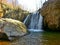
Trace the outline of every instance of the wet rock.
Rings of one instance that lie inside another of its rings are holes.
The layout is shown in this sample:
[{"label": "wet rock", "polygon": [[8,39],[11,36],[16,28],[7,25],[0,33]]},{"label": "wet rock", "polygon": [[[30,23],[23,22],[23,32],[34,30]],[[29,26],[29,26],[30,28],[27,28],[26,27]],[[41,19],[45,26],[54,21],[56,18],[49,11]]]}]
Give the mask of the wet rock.
[{"label": "wet rock", "polygon": [[43,19],[45,29],[47,29],[47,28],[51,30],[59,30],[60,28],[60,0],[49,0],[47,1],[43,4],[43,5],[41,9],[41,13],[44,18],[44,21]]},{"label": "wet rock", "polygon": [[[9,37],[22,36],[26,34],[27,34],[27,29],[23,23],[19,21],[7,18],[1,18],[0,21],[0,32],[3,32]],[[3,35],[3,34],[2,33],[2,35]],[[1,36],[1,35],[0,34],[0,36]],[[4,37],[3,36],[3,38],[4,38]]]}]

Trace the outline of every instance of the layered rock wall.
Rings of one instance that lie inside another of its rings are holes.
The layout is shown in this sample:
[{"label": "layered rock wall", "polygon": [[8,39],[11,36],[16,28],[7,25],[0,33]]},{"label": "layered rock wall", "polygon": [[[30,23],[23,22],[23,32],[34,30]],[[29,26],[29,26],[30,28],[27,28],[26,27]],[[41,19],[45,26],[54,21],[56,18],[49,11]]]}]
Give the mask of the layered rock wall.
[{"label": "layered rock wall", "polygon": [[41,13],[44,18],[44,27],[47,29],[48,28],[52,30],[59,30],[60,28],[60,0],[49,0],[44,3],[42,8],[41,9]]}]

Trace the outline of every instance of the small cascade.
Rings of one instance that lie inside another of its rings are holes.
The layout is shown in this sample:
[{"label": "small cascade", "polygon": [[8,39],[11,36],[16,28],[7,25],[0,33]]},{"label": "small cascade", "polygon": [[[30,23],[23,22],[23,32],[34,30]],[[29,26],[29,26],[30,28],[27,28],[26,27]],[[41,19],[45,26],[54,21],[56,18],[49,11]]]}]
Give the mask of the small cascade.
[{"label": "small cascade", "polygon": [[30,32],[31,31],[37,31],[35,32],[40,31],[42,31],[42,23],[43,17],[38,13],[40,12],[35,12],[27,16],[25,20],[24,21],[25,26],[26,25]]},{"label": "small cascade", "polygon": [[38,29],[42,29],[42,24],[43,18],[40,14],[40,16],[38,24]]},{"label": "small cascade", "polygon": [[38,25],[40,16],[38,12],[36,12],[32,14],[31,21],[28,27],[30,29],[38,29]]}]

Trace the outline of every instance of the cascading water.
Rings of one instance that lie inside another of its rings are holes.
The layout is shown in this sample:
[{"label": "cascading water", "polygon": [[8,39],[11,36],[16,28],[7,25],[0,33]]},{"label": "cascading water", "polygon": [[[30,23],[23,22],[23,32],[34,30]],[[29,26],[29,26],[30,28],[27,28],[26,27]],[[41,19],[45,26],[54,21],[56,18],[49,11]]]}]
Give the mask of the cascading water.
[{"label": "cascading water", "polygon": [[28,28],[31,29],[38,29],[38,25],[40,16],[38,13],[37,11],[37,13],[33,13],[31,19],[31,21]]},{"label": "cascading water", "polygon": [[25,20],[24,19],[24,24],[28,27],[29,31],[34,31],[35,32],[42,31],[42,23],[43,17],[38,13],[40,12],[35,12],[27,16]]}]

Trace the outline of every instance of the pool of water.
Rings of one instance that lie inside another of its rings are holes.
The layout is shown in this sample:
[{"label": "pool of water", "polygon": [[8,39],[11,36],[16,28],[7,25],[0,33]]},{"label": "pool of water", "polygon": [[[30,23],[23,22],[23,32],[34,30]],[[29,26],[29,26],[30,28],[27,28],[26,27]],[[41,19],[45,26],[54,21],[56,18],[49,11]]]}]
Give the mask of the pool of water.
[{"label": "pool of water", "polygon": [[10,42],[4,41],[0,41],[0,45],[60,45],[60,33],[56,32],[50,32],[42,31],[40,32],[32,32],[29,34],[25,36],[21,37],[20,36],[17,40]]}]

